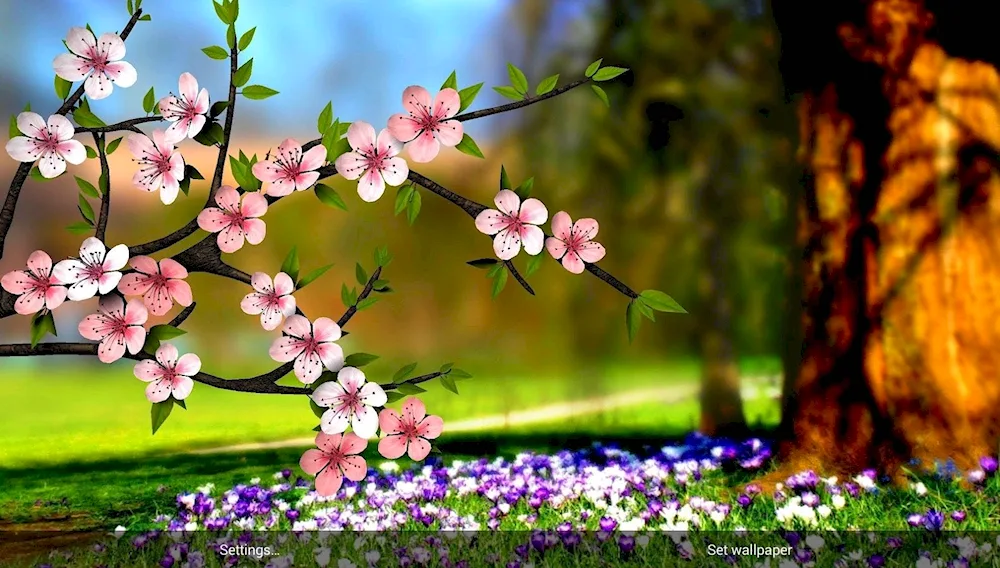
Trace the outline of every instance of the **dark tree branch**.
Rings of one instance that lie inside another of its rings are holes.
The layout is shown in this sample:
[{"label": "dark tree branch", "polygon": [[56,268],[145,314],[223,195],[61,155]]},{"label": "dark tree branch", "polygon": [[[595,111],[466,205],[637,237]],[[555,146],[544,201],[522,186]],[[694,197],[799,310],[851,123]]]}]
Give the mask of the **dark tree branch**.
[{"label": "dark tree branch", "polygon": [[417,184],[453,203],[459,207],[474,219],[483,211],[489,208],[485,206],[455,193],[417,172],[410,170],[408,179]]},{"label": "dark tree branch", "polygon": [[337,322],[339,327],[343,328],[357,312],[357,305],[363,300],[369,296],[373,290],[373,285],[379,278],[383,267],[378,267],[369,278],[365,286],[352,306],[349,306],[345,312]]},{"label": "dark tree branch", "polygon": [[116,123],[100,127],[88,128],[82,127],[76,129],[76,133],[111,133],[121,131],[142,132],[136,126],[140,124],[151,122],[162,121],[162,117],[158,115],[152,116],[140,117],[123,121]]},{"label": "dark tree branch", "polygon": [[417,384],[429,381],[442,376],[447,375],[447,373],[436,372],[405,380],[399,383],[392,382],[380,385],[385,391],[398,389],[402,384]]},{"label": "dark tree branch", "polygon": [[639,294],[637,293],[628,286],[595,264],[585,263],[585,269],[620,292],[624,295],[632,299],[638,298]]},{"label": "dark tree branch", "polygon": [[217,247],[217,234],[209,234],[202,240],[174,256],[173,259],[183,266],[190,272],[202,272],[214,274],[249,284],[252,279],[249,275],[225,263],[221,258],[221,250]]},{"label": "dark tree branch", "polygon": [[[22,187],[28,176],[32,167],[32,163],[22,163],[18,168],[11,182],[4,205],[0,212],[0,259],[3,258],[6,239],[12,224],[17,204]],[[71,110],[84,94],[84,84],[82,84],[69,96],[54,114],[65,115]],[[120,35],[122,41],[126,39],[142,14],[142,10],[136,10],[128,22]]]},{"label": "dark tree branch", "polygon": [[458,115],[450,120],[465,121],[481,118],[525,107],[557,96],[590,82],[591,78],[584,78],[567,84],[561,87],[555,89],[546,94],[534,97],[530,97],[523,100],[476,111],[466,113]]},{"label": "dark tree branch", "polygon": [[104,135],[96,133],[92,134],[98,150],[101,172],[101,176],[106,182],[105,187],[101,187],[101,204],[95,231],[95,237],[103,242],[105,238],[108,220],[110,212],[110,195],[111,191],[110,184],[110,172],[107,157]]},{"label": "dark tree branch", "polygon": [[12,294],[1,288],[0,289],[0,319],[1,319],[17,314],[14,310],[14,305],[17,299],[16,295]]},{"label": "dark tree branch", "polygon": [[197,304],[196,302],[192,302],[189,306],[186,307],[171,320],[168,325],[172,327],[179,327],[193,312]]},{"label": "dark tree branch", "polygon": [[503,261],[503,263],[508,270],[513,276],[520,285],[531,295],[535,295],[535,293],[524,277],[519,273],[511,260]]}]

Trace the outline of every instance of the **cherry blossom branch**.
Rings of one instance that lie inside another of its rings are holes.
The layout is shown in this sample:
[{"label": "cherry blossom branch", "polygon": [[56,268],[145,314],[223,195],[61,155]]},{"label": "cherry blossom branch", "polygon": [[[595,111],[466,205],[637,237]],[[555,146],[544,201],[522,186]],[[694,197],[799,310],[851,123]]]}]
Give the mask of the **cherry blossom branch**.
[{"label": "cherry blossom branch", "polygon": [[417,384],[429,381],[448,374],[447,372],[436,372],[412,378],[397,383],[393,382],[379,385],[385,390],[394,390],[405,384]]},{"label": "cherry blossom branch", "polygon": [[162,117],[157,115],[149,116],[139,117],[100,127],[94,127],[90,128],[82,127],[74,129],[76,133],[112,133],[120,131],[128,131],[142,133],[136,125],[152,122],[163,121]]},{"label": "cherry blossom branch", "polygon": [[229,85],[225,122],[223,130],[223,139],[220,145],[217,161],[207,201],[206,208],[210,205],[221,185],[233,127],[237,89],[234,78],[238,68],[238,50],[234,45],[230,50],[229,60],[230,64]]},{"label": "cherry blossom branch", "polygon": [[221,253],[217,243],[217,235],[210,234],[202,240],[172,257],[176,261],[186,268],[190,272],[201,272],[213,274],[242,282],[249,285],[251,281],[250,275],[235,268],[224,262],[221,258]]},{"label": "cherry blossom branch", "polygon": [[10,293],[0,287],[0,319],[15,315],[14,306],[18,296]]},{"label": "cherry blossom branch", "polygon": [[585,269],[589,272],[616,289],[624,295],[632,299],[638,298],[639,294],[609,273],[600,268],[597,264],[585,263]]},{"label": "cherry blossom branch", "polygon": [[172,319],[168,324],[169,326],[177,328],[192,314],[197,304],[196,302],[192,302],[190,305],[185,308]]},{"label": "cherry blossom branch", "polygon": [[591,78],[586,78],[577,80],[555,89],[543,95],[533,97],[528,95],[522,100],[498,106],[462,114],[456,116],[450,120],[463,121],[473,120],[518,109],[555,97],[590,82]]},{"label": "cherry blossom branch", "polygon": [[345,312],[337,322],[339,327],[343,328],[357,312],[357,308],[358,304],[369,296],[373,290],[374,283],[378,280],[381,274],[382,267],[378,267],[369,278],[365,286],[352,306],[349,306]]},{"label": "cherry blossom branch", "polygon": [[[12,180],[2,209],[0,209],[0,259],[3,258],[6,240],[14,218],[15,211],[21,190],[33,166],[30,162],[24,162],[18,167]],[[73,108],[83,95],[85,91],[84,84],[82,84],[67,98],[54,114],[65,115]],[[126,39],[142,15],[142,9],[136,9],[120,35],[122,41]]]},{"label": "cherry blossom branch", "polygon": [[101,179],[105,180],[104,184],[98,184],[101,188],[102,193],[101,198],[101,205],[96,225],[95,237],[103,242],[105,238],[110,209],[110,172],[107,157],[104,134],[92,133],[98,151],[101,170]]}]

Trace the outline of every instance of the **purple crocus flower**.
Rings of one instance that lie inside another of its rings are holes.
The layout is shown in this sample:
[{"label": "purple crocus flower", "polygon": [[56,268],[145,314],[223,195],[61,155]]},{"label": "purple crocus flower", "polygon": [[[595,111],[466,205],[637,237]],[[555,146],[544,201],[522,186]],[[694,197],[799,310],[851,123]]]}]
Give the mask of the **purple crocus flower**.
[{"label": "purple crocus flower", "polygon": [[746,508],[750,506],[752,502],[752,498],[748,495],[742,494],[737,498],[737,502],[741,507]]},{"label": "purple crocus flower", "polygon": [[293,522],[297,521],[300,517],[300,512],[295,509],[289,509],[285,512],[285,516],[289,521]]},{"label": "purple crocus flower", "polygon": [[886,544],[889,549],[897,549],[902,547],[903,543],[902,539],[894,536],[887,539]]},{"label": "purple crocus flower", "polygon": [[886,563],[886,557],[880,554],[874,554],[868,558],[867,563],[870,568],[880,568],[884,567]]},{"label": "purple crocus flower", "polygon": [[530,538],[530,543],[532,547],[539,552],[544,552],[546,548],[546,543],[545,534],[541,531],[533,531]]},{"label": "purple crocus flower", "polygon": [[967,516],[965,511],[957,510],[951,513],[951,517],[954,521],[959,522],[963,522]]},{"label": "purple crocus flower", "polygon": [[600,530],[608,532],[613,531],[618,525],[617,521],[609,517],[602,517],[599,522]]},{"label": "purple crocus flower", "polygon": [[635,538],[631,536],[627,535],[621,535],[618,540],[618,545],[621,552],[625,554],[631,554],[635,547]]},{"label": "purple crocus flower", "polygon": [[942,529],[945,519],[942,513],[934,509],[930,509],[924,516],[924,527],[928,530],[934,532],[940,531]]},{"label": "purple crocus flower", "polygon": [[907,522],[910,526],[914,527],[918,527],[924,525],[924,517],[920,514],[915,513],[911,514],[907,518]]},{"label": "purple crocus flower", "polygon": [[170,568],[174,565],[175,561],[174,556],[166,555],[160,560],[159,565],[163,568]]},{"label": "purple crocus flower", "polygon": [[985,456],[980,459],[980,467],[987,475],[991,475],[997,472],[998,468],[998,461],[996,457],[992,456]]}]

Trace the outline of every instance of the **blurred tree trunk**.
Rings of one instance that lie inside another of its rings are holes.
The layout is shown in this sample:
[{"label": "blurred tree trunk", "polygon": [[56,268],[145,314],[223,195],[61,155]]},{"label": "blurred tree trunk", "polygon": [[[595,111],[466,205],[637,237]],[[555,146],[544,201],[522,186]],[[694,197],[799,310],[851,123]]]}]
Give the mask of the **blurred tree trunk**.
[{"label": "blurred tree trunk", "polygon": [[702,306],[697,312],[700,319],[699,339],[702,362],[700,401],[701,411],[699,431],[714,436],[739,437],[748,431],[740,391],[740,377],[734,345],[733,300],[729,286],[733,279],[731,253],[738,216],[735,206],[738,202],[734,176],[739,168],[738,147],[730,135],[724,133],[713,150],[716,175],[711,175],[700,192],[698,222],[702,237],[701,249],[706,256],[703,260],[699,285],[699,295]]},{"label": "blurred tree trunk", "polygon": [[804,95],[799,109],[801,157],[808,174],[799,208],[798,242],[802,248],[802,360],[787,397],[779,456],[785,463],[770,479],[804,468],[849,472],[872,466],[896,476],[899,466],[916,457],[926,464],[952,458],[959,468],[973,467],[981,455],[995,453],[1000,427],[1000,324],[1000,185],[996,147],[1000,144],[999,77],[992,63],[971,60],[996,54],[984,21],[995,21],[993,5],[912,0],[856,0],[827,3],[774,0],[774,16],[782,34],[785,86]]}]

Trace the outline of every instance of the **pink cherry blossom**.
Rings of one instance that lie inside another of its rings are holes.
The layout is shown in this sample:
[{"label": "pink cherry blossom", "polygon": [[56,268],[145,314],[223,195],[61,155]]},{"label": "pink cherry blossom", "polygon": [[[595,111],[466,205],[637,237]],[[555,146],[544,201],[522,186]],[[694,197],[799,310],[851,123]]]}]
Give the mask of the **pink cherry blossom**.
[{"label": "pink cherry blossom", "polygon": [[403,144],[394,138],[387,129],[383,129],[376,137],[374,128],[366,122],[358,121],[351,124],[347,133],[347,139],[354,151],[345,153],[338,157],[335,163],[338,172],[349,180],[360,179],[357,192],[365,202],[375,202],[383,195],[386,184],[396,187],[405,181],[409,172],[406,162],[397,156],[403,148]]},{"label": "pink cherry blossom", "polygon": [[170,343],[162,343],[155,353],[155,359],[146,359],[137,363],[134,368],[134,375],[139,379],[148,383],[145,393],[148,400],[153,403],[162,402],[172,396],[175,400],[183,400],[189,396],[193,388],[194,383],[191,377],[197,374],[201,367],[201,360],[197,355],[189,353],[179,357],[178,349]]},{"label": "pink cherry blossom", "polygon": [[237,191],[229,186],[222,186],[218,191],[215,198],[218,208],[206,208],[198,215],[198,226],[204,230],[213,233],[218,233],[217,242],[221,252],[232,253],[242,248],[245,241],[254,246],[263,241],[266,231],[266,224],[258,218],[266,213],[268,206],[266,198],[259,192],[246,192],[241,199]]},{"label": "pink cherry blossom", "polygon": [[570,272],[576,274],[582,273],[585,269],[584,263],[595,263],[603,259],[606,253],[605,248],[600,244],[591,240],[597,235],[599,227],[598,222],[591,218],[580,219],[574,224],[566,212],[560,211],[552,218],[552,228],[554,236],[546,239],[545,245],[550,254],[557,260],[561,260],[562,265]]},{"label": "pink cherry blossom", "polygon": [[547,219],[547,209],[538,199],[530,198],[521,203],[520,197],[513,190],[500,190],[495,199],[498,210],[488,209],[480,212],[475,221],[476,226],[479,231],[488,235],[494,235],[494,251],[500,260],[511,260],[521,251],[522,242],[527,255],[538,255],[544,246],[544,233],[538,226]]},{"label": "pink cherry blossom", "polygon": [[402,99],[403,105],[407,112],[392,115],[388,122],[388,130],[395,138],[406,143],[412,160],[420,163],[429,162],[437,156],[441,145],[448,147],[456,146],[463,139],[463,127],[461,122],[454,120],[448,120],[458,113],[461,103],[460,96],[456,90],[449,88],[441,90],[432,101],[429,93],[425,88],[418,86],[410,86],[404,91]]},{"label": "pink cherry blossom", "polygon": [[378,416],[373,407],[380,407],[387,403],[387,395],[378,383],[367,382],[363,372],[353,367],[344,367],[338,372],[337,381],[326,382],[317,387],[310,396],[317,405],[328,409],[323,415],[321,421],[321,430],[328,434],[344,433],[349,424],[355,433],[362,438],[368,439],[375,436],[379,423]]},{"label": "pink cherry blossom", "polygon": [[19,296],[14,305],[15,312],[24,315],[31,315],[43,309],[53,310],[63,303],[68,292],[52,275],[53,266],[50,256],[43,251],[39,250],[32,253],[27,260],[27,270],[15,270],[4,275],[0,281],[2,288],[8,292]]},{"label": "pink cherry blossom", "polygon": [[178,141],[188,138],[194,138],[202,129],[205,125],[210,108],[208,90],[203,88],[199,92],[197,79],[190,73],[186,72],[180,75],[178,89],[179,97],[171,94],[160,100],[158,104],[160,112],[164,119],[173,123],[167,128],[167,136]]},{"label": "pink cherry blossom", "polygon": [[426,408],[421,400],[411,397],[405,401],[402,407],[402,415],[391,409],[383,409],[379,415],[379,425],[385,435],[378,444],[379,453],[387,459],[397,459],[405,453],[414,461],[423,460],[429,454],[431,446],[428,440],[437,438],[443,430],[443,421],[440,417],[426,414]]},{"label": "pink cherry blossom", "polygon": [[331,435],[321,432],[316,437],[317,449],[308,449],[300,459],[300,466],[305,473],[316,476],[316,492],[322,496],[334,496],[342,486],[344,476],[353,481],[361,481],[366,477],[367,465],[363,457],[359,455],[367,446],[368,441],[352,433]]},{"label": "pink cherry blossom", "polygon": [[272,359],[279,362],[295,361],[293,367],[295,376],[304,384],[311,384],[321,375],[324,367],[332,371],[339,371],[344,365],[344,356],[342,348],[336,342],[341,336],[341,327],[329,318],[321,317],[311,323],[303,316],[295,314],[288,317],[282,330],[285,335],[274,341],[269,352]]},{"label": "pink cherry blossom", "polygon": [[273,280],[265,273],[256,271],[251,278],[251,284],[255,291],[245,296],[241,303],[241,308],[247,315],[260,315],[260,319],[263,329],[270,331],[276,329],[281,323],[283,318],[294,314],[296,310],[296,302],[292,293],[295,289],[295,284],[287,273],[279,272]]},{"label": "pink cherry blossom", "polygon": [[127,295],[142,295],[146,306],[152,314],[158,316],[166,314],[172,307],[174,301],[183,306],[189,306],[193,300],[191,288],[184,280],[188,275],[187,270],[178,262],[168,257],[158,262],[147,256],[137,256],[131,259],[131,266],[137,271],[124,275],[118,286],[119,291]]},{"label": "pink cherry blossom", "polygon": [[184,177],[185,163],[180,153],[174,147],[176,132],[172,135],[157,128],[152,134],[152,139],[143,134],[138,133],[130,135],[127,141],[130,150],[140,167],[133,177],[132,182],[137,188],[150,192],[159,190],[162,203],[169,205],[176,200],[180,186],[180,182]]},{"label": "pink cherry blossom", "polygon": [[85,317],[78,327],[78,331],[84,338],[99,341],[98,356],[99,360],[105,363],[111,363],[123,357],[127,348],[128,352],[134,355],[142,349],[147,334],[143,326],[149,316],[147,310],[140,300],[132,300],[126,305],[119,295],[107,295],[100,299],[98,312]]},{"label": "pink cherry blossom", "polygon": [[53,269],[53,275],[60,284],[69,286],[67,296],[70,301],[81,301],[91,298],[96,294],[104,295],[116,288],[122,278],[121,270],[128,263],[129,253],[126,245],[120,244],[108,250],[103,242],[94,237],[88,237],[81,245],[79,258],[60,261]]},{"label": "pink cherry blossom", "polygon": [[53,67],[57,75],[70,82],[74,82],[86,79],[84,86],[85,92],[90,99],[97,100],[110,96],[113,90],[112,82],[122,88],[131,87],[137,80],[137,72],[132,65],[122,60],[126,52],[124,41],[115,33],[104,33],[98,38],[88,29],[80,27],[73,27],[69,31],[65,41],[71,52],[58,55],[53,62]]},{"label": "pink cherry blossom", "polygon": [[5,146],[7,153],[15,160],[22,162],[38,162],[39,172],[46,178],[54,178],[66,171],[66,162],[77,165],[86,160],[86,151],[82,143],[72,139],[75,133],[75,129],[68,119],[60,115],[51,115],[46,123],[39,114],[31,112],[22,112],[17,117],[16,121],[18,128],[25,136],[17,136],[10,139]]},{"label": "pink cherry blossom", "polygon": [[277,197],[289,195],[293,191],[302,191],[315,184],[319,177],[319,173],[315,171],[323,165],[326,159],[327,151],[325,147],[320,144],[303,153],[301,145],[293,139],[286,139],[279,145],[277,155],[273,160],[263,161],[255,163],[252,168],[253,175],[259,180],[270,183],[269,187],[264,190],[264,194]]}]

